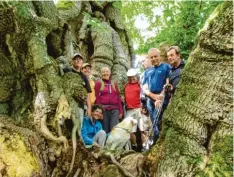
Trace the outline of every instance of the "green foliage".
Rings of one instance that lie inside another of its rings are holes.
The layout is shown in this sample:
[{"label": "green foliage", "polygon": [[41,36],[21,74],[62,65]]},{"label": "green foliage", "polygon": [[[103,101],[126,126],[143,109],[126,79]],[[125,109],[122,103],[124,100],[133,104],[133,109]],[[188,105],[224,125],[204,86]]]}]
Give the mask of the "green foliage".
[{"label": "green foliage", "polygon": [[115,8],[120,9],[122,8],[122,2],[120,1],[114,1],[116,2],[112,2],[114,3],[112,4]]},{"label": "green foliage", "polygon": [[[203,1],[198,1],[156,1],[150,2],[142,1],[138,2],[124,1],[121,10],[122,15],[130,35],[134,42],[140,44],[136,52],[140,54],[143,53],[147,53],[148,49],[152,47],[158,47],[162,43],[166,43],[170,45],[178,45],[181,49],[183,58],[187,59],[188,56],[193,47],[195,42],[194,40],[198,31],[203,27],[205,21],[217,5],[221,3],[221,1]],[[135,20],[137,15],[143,15],[148,19],[149,27],[145,30],[151,31],[156,35],[146,40],[145,41],[142,37],[139,29],[134,26]]]}]

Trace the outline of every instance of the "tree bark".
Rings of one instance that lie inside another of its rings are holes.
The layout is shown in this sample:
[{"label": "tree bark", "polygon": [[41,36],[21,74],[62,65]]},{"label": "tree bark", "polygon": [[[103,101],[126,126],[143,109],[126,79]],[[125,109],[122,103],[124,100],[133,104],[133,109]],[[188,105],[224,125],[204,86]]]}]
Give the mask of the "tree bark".
[{"label": "tree bark", "polygon": [[[160,177],[169,176],[231,176],[232,172],[232,120],[232,70],[233,26],[232,12],[233,6],[231,2],[226,2],[219,6],[199,34],[196,47],[191,55],[183,72],[181,82],[167,110],[163,123],[163,129],[159,140],[153,149],[148,154],[133,153],[115,154],[115,160],[112,153],[107,151],[111,155],[112,159],[105,158],[95,159],[92,153],[98,150],[94,148],[86,149],[80,140],[74,141],[80,126],[80,114],[77,106],[79,101],[83,100],[87,96],[80,77],[73,73],[63,75],[62,70],[68,66],[73,52],[81,52],[87,62],[92,62],[97,76],[102,66],[109,66],[116,80],[122,83],[126,81],[126,71],[130,66],[133,55],[131,43],[120,17],[120,11],[114,7],[112,2],[62,1],[56,7],[52,1],[0,1],[0,8],[0,81],[0,176],[12,177],[35,176],[42,177],[85,176],[90,177],[107,176],[123,177],[124,173],[130,176],[156,176]],[[75,125],[72,132],[68,128],[69,121]],[[106,28],[106,34],[101,30]]]},{"label": "tree bark", "polygon": [[183,71],[181,80],[175,94],[170,103],[163,121],[163,129],[157,144],[148,157],[152,163],[150,169],[152,175],[161,177],[172,176],[232,176],[232,130],[233,124],[232,120],[233,116],[233,104],[232,95],[233,77],[232,73],[233,69],[233,62],[232,58],[233,52],[233,6],[232,2],[225,2],[216,9],[207,21],[203,29],[199,32],[196,47],[191,54]]}]

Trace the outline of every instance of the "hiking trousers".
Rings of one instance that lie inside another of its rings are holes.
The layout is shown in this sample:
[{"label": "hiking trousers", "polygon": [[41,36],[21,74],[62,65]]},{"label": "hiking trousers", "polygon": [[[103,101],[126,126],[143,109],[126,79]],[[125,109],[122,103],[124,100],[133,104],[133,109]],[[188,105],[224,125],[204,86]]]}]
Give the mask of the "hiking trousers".
[{"label": "hiking trousers", "polygon": [[104,147],[106,139],[106,132],[103,130],[101,130],[97,132],[93,138],[94,142],[98,143],[101,147],[102,149]]},{"label": "hiking trousers", "polygon": [[166,108],[168,106],[163,104],[160,114],[158,117],[156,117],[158,111],[159,110],[155,108],[154,101],[152,99],[148,98],[147,99],[147,108],[149,112],[152,123],[153,124],[155,120],[156,119],[157,119],[156,122],[156,123],[154,127],[154,141],[156,141],[158,139],[162,124],[162,120],[164,111]]},{"label": "hiking trousers", "polygon": [[159,134],[158,120],[155,120],[156,119],[156,115],[158,111],[158,109],[156,109],[154,104],[154,100],[153,100],[149,98],[147,98],[147,108],[149,112],[152,123],[153,125],[154,121],[156,121],[156,126],[155,124],[153,131],[154,129],[154,140],[156,140]]},{"label": "hiking trousers", "polygon": [[103,124],[103,128],[107,134],[108,133],[109,133],[115,125],[116,126],[119,122],[119,110],[105,110],[103,115],[103,119],[102,124]]}]

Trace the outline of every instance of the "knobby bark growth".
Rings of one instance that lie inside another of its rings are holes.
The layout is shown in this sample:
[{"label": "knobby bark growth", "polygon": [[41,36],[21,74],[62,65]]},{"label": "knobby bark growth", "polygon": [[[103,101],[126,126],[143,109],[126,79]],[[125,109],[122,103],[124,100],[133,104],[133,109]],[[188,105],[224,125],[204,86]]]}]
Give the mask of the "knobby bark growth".
[{"label": "knobby bark growth", "polygon": [[232,166],[232,147],[233,107],[232,93],[233,79],[233,15],[233,2],[226,2],[217,8],[207,21],[203,29],[199,32],[196,47],[190,55],[182,74],[182,78],[175,95],[171,101],[165,116],[163,124],[163,129],[159,141],[152,151],[149,156],[151,167],[151,173],[155,176],[165,177],[168,176],[232,176],[233,167]]},{"label": "knobby bark growth", "polygon": [[[66,74],[62,76],[62,69],[68,65],[72,54],[79,51],[84,55],[86,60],[93,64],[96,76],[98,76],[101,66],[107,66],[112,69],[113,77],[121,83],[125,82],[125,72],[130,66],[133,53],[128,35],[120,18],[120,10],[114,7],[112,2],[99,3],[94,1],[62,2],[56,8],[53,2],[28,1],[23,2],[17,1],[0,1],[0,62],[1,66],[0,71],[0,176],[18,177],[25,176],[52,176],[56,177],[69,175],[74,176],[124,176],[124,173],[130,176],[148,175],[153,176],[206,176],[210,175],[231,176],[232,172],[232,130],[232,111],[232,37],[233,25],[232,12],[233,6],[231,2],[226,2],[219,6],[198,36],[196,48],[191,55],[183,72],[181,83],[166,113],[160,138],[155,147],[146,155],[135,153],[114,154],[115,160],[112,152],[107,152],[114,163],[110,163],[110,159],[106,158],[95,159],[92,153],[96,149],[85,149],[79,139],[75,143],[74,138],[80,123],[76,121],[80,114],[76,106],[78,100],[84,99],[87,93],[83,88],[81,80],[73,74]],[[67,129],[64,122],[71,119],[75,125],[72,135]]]}]

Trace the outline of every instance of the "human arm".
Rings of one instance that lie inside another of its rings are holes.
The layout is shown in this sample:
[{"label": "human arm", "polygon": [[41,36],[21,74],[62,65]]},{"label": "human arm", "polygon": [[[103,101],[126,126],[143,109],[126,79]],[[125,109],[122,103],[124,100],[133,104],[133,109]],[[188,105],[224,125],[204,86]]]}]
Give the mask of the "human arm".
[{"label": "human arm", "polygon": [[155,94],[151,92],[150,91],[147,84],[144,84],[142,90],[143,88],[143,91],[147,96],[156,101],[157,100],[161,100],[163,96],[160,94]]},{"label": "human arm", "polygon": [[115,83],[116,91],[119,99],[118,100],[119,114],[119,119],[121,119],[123,114],[123,109],[122,105],[121,100],[119,89],[117,83]]},{"label": "human arm", "polygon": [[88,94],[87,101],[87,116],[90,117],[91,117],[91,103],[90,94]]},{"label": "human arm", "polygon": [[120,96],[121,102],[125,103],[125,96],[121,96],[121,98]]},{"label": "human arm", "polygon": [[90,118],[84,118],[83,121],[82,129],[81,130],[81,134],[83,138],[85,145],[92,145],[94,141],[93,140],[93,139],[88,136],[88,128],[90,125],[89,124],[89,120],[88,119]]},{"label": "human arm", "polygon": [[96,100],[95,99],[95,104],[101,104],[100,94],[98,93],[100,93],[101,83],[102,82],[96,82],[94,87]]}]

